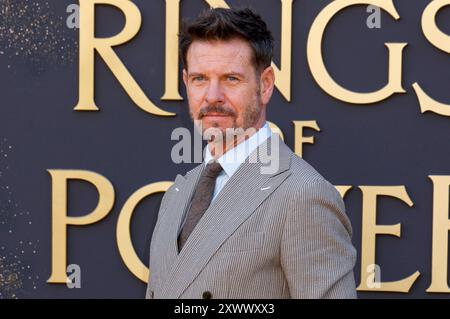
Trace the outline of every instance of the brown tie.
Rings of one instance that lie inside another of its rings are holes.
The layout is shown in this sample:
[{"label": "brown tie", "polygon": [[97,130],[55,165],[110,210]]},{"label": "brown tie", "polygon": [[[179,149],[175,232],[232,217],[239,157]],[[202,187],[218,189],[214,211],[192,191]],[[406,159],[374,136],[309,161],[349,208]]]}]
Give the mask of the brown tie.
[{"label": "brown tie", "polygon": [[178,246],[180,252],[189,236],[209,206],[213,197],[216,179],[222,170],[221,166],[218,162],[210,161],[206,166],[202,173],[193,196],[190,208],[187,214],[186,220],[182,230],[178,238]]}]

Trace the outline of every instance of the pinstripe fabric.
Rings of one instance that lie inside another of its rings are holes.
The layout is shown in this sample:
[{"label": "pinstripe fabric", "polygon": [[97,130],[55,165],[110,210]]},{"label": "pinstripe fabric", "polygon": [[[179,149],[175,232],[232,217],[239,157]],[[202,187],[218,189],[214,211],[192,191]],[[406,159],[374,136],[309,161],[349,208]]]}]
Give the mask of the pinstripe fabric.
[{"label": "pinstripe fabric", "polygon": [[247,159],[224,186],[193,231],[179,255],[176,248],[177,231],[204,165],[200,164],[184,176],[178,174],[174,183],[163,197],[156,226],[153,232],[150,250],[150,275],[146,298],[202,298],[203,292],[209,291],[213,298],[355,298],[356,294],[353,273],[356,257],[356,252],[351,242],[352,227],[345,213],[344,204],[337,190],[306,162],[297,156],[274,134],[254,151],[270,153],[271,138],[279,139],[279,169],[271,174],[261,174],[262,163],[252,163]]}]

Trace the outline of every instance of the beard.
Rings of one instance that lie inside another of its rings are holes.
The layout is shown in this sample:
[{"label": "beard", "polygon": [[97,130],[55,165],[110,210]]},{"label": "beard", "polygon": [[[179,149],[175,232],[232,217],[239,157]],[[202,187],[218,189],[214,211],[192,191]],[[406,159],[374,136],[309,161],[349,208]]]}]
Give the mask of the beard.
[{"label": "beard", "polygon": [[218,122],[212,122],[211,127],[221,131],[224,137],[228,128],[238,130],[246,130],[252,127],[257,123],[261,116],[262,108],[260,101],[260,92],[259,87],[252,101],[244,108],[242,116],[242,125],[238,127],[237,120],[237,116],[236,112],[232,109],[222,104],[214,104],[208,105],[200,109],[198,114],[196,117],[191,111],[190,114],[191,118],[194,122],[198,132],[204,135],[206,131],[211,128],[204,128],[202,125],[202,120],[207,114],[211,113],[215,113],[224,115],[232,117],[232,123],[230,127],[221,129]]}]

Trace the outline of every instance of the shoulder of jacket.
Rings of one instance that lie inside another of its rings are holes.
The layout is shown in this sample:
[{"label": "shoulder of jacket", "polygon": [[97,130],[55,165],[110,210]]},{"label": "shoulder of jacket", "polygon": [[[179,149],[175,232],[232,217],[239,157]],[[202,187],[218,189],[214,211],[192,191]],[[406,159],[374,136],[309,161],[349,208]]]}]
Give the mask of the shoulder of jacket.
[{"label": "shoulder of jacket", "polygon": [[181,175],[185,178],[188,178],[193,175],[200,173],[200,172],[203,168],[204,164],[202,163],[200,163],[200,164],[196,166],[188,171],[183,175]]},{"label": "shoulder of jacket", "polygon": [[293,153],[291,159],[291,165],[290,167],[291,175],[288,181],[289,182],[297,186],[303,188],[304,186],[324,183],[326,184],[330,184],[311,164],[297,155]]}]

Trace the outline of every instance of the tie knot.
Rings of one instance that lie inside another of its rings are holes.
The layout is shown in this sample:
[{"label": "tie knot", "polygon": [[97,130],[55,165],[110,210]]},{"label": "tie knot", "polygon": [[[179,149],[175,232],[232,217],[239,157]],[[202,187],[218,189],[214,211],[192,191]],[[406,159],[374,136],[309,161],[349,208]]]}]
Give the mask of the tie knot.
[{"label": "tie knot", "polygon": [[209,177],[214,178],[215,178],[219,175],[222,170],[222,166],[217,162],[213,160],[206,165],[206,166],[204,174]]}]

